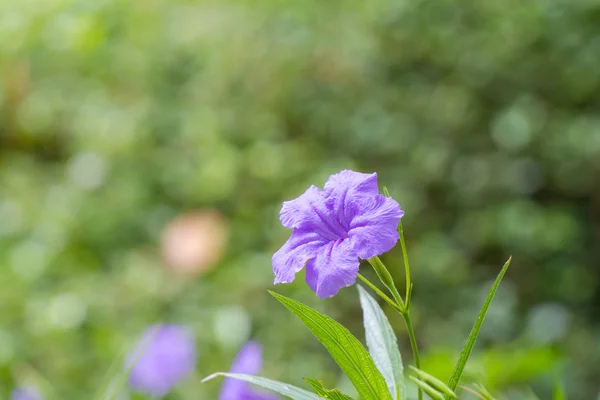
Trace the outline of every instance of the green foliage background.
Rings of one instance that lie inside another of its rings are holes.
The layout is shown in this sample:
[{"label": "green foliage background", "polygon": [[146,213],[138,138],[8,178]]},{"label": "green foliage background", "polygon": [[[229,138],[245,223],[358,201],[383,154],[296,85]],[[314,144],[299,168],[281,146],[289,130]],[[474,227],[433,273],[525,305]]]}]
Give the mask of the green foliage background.
[{"label": "green foliage background", "polygon": [[[600,5],[592,0],[515,1],[419,0],[384,1],[170,0],[3,0],[0,11],[0,398],[22,379],[31,380],[59,398],[85,399],[100,385],[109,366],[149,323],[165,320],[189,323],[196,333],[199,352],[197,373],[174,391],[171,398],[215,399],[219,383],[199,384],[200,378],[228,366],[239,345],[251,336],[266,344],[264,376],[301,385],[303,375],[322,379],[329,388],[340,382],[337,368],[306,330],[265,292],[271,286],[270,255],[289,235],[276,220],[281,201],[298,196],[309,184],[322,184],[329,174],[345,168],[377,173],[406,211],[404,222],[415,282],[414,301],[416,324],[426,371],[447,378],[492,278],[511,253],[514,261],[489,314],[467,376],[516,400],[527,385],[548,399],[554,375],[561,374],[573,399],[595,398],[600,380],[599,282],[600,171]],[[232,234],[227,254],[218,267],[198,279],[184,280],[166,272],[156,249],[161,229],[176,214],[201,207],[217,207],[228,217]],[[361,332],[358,297],[352,289],[329,301],[318,300],[300,279],[294,284],[275,288],[339,319],[357,334]],[[401,254],[398,248],[384,258],[402,282]],[[402,344],[405,361],[411,361],[407,339]],[[391,317],[402,338],[402,321]]]}]

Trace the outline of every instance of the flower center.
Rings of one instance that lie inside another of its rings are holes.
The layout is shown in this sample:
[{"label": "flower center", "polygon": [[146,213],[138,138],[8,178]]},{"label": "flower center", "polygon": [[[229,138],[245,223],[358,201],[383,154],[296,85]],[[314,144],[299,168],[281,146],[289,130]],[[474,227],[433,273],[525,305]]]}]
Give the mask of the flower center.
[{"label": "flower center", "polygon": [[340,239],[348,238],[348,229],[345,225],[333,211],[327,214],[324,213],[317,208],[313,205],[311,205],[312,210],[318,217],[321,222],[318,227],[318,233],[327,239],[333,241]]}]

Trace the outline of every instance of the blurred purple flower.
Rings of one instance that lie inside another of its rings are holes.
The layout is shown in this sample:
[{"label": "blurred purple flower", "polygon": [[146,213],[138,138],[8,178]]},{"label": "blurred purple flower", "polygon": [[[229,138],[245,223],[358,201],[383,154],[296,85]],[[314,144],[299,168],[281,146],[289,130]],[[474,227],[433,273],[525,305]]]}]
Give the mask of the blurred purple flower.
[{"label": "blurred purple flower", "polygon": [[[262,369],[262,347],[258,342],[250,341],[243,346],[234,360],[229,372],[242,374],[255,375]],[[227,377],[224,381],[219,400],[278,400],[278,396],[268,393],[254,391],[251,386],[247,382]]]},{"label": "blurred purple flower", "polygon": [[132,388],[136,391],[158,397],[164,396],[177,384],[184,379],[193,371],[196,361],[196,353],[193,335],[184,326],[171,324],[158,324],[150,327],[144,333],[136,350],[129,356],[127,364],[136,363],[129,377],[129,382]]},{"label": "blurred purple flower", "polygon": [[10,400],[42,400],[43,398],[40,392],[36,388],[29,386],[20,387],[13,390],[10,397]]},{"label": "blurred purple flower", "polygon": [[378,193],[377,173],[367,174],[344,170],[329,177],[322,190],[313,185],[307,189],[305,193],[293,200],[284,202],[280,214],[280,220],[285,227],[294,229],[289,239],[272,257],[273,270],[275,275],[275,284],[294,281],[296,275],[306,264],[306,281],[319,297],[324,298],[334,296],[340,289],[353,284],[356,280],[359,267],[359,259],[366,259],[385,253],[394,247],[399,237],[397,229],[400,220],[404,213],[396,201]]}]

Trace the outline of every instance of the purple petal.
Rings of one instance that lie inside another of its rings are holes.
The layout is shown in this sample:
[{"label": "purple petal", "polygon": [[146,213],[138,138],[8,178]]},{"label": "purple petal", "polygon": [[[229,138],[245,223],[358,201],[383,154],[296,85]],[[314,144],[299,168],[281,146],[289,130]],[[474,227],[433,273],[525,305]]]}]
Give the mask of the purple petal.
[{"label": "purple petal", "polygon": [[313,204],[318,204],[323,203],[323,192],[317,187],[313,185],[297,198],[292,200],[283,202],[280,214],[280,220],[283,226],[289,228],[297,228],[301,227],[307,216],[311,216],[312,212]]},{"label": "purple petal", "polygon": [[346,236],[347,226],[343,224],[330,207],[324,192],[312,185],[304,194],[293,200],[284,202],[280,214],[280,219],[284,227],[313,231],[330,240],[335,240]]},{"label": "purple petal", "polygon": [[43,398],[39,391],[35,388],[30,386],[20,387],[13,390],[10,397],[10,400],[42,400]]},{"label": "purple petal", "polygon": [[324,186],[324,191],[328,192],[336,190],[349,190],[352,195],[377,195],[379,192],[376,173],[369,174],[361,173],[349,170],[343,170],[336,174],[331,175]]},{"label": "purple petal", "polygon": [[377,173],[367,174],[344,170],[337,174],[331,176],[325,185],[324,192],[326,196],[326,207],[330,210],[331,218],[335,218],[343,228],[346,234],[342,237],[346,237],[349,225],[356,211],[354,208],[354,200],[356,197],[371,196],[376,196],[379,194],[377,182]]},{"label": "purple petal", "polygon": [[404,213],[396,201],[381,195],[375,196],[365,196],[353,198],[354,208],[356,212],[350,224],[349,235],[355,246],[358,256],[363,259],[367,259],[384,253],[392,249],[396,244],[399,238],[397,228],[400,220]]},{"label": "purple petal", "polygon": [[[238,353],[230,369],[230,372],[243,374],[254,375],[258,373],[262,366],[262,347],[259,343],[251,341],[245,344]],[[219,400],[234,400],[250,398],[253,393],[247,382],[231,378],[225,378],[219,398]]]},{"label": "purple petal", "polygon": [[296,273],[302,269],[308,260],[315,257],[320,249],[327,244],[327,240],[317,233],[301,229],[295,229],[286,243],[273,255],[272,260],[273,269],[275,276],[274,284],[292,282],[295,278]]},{"label": "purple petal", "polygon": [[369,258],[390,250],[398,240],[397,226],[403,214],[398,203],[379,194],[376,174],[366,174],[345,170],[330,176],[322,191],[313,185],[302,195],[295,200],[284,202],[280,215],[283,226],[295,228],[291,237],[279,251],[275,253],[272,259],[275,276],[275,284],[294,281],[296,273],[306,264],[307,270],[306,279],[310,287],[321,297],[332,297],[342,288],[353,284],[357,278],[359,258]]},{"label": "purple petal", "polygon": [[255,391],[251,391],[251,392],[246,394],[246,397],[244,397],[240,399],[235,399],[238,400],[280,400],[280,399],[277,395],[270,393]]},{"label": "purple petal", "polygon": [[348,239],[344,239],[329,243],[320,249],[316,257],[306,264],[306,281],[319,297],[326,298],[336,295],[340,289],[354,284],[356,280],[359,268],[359,260],[352,241]]},{"label": "purple petal", "polygon": [[[128,358],[127,365],[137,358],[137,362],[131,373],[129,380],[131,387],[136,391],[154,396],[161,397],[165,395],[177,384],[184,379],[193,371],[196,361],[196,355],[194,339],[191,333],[185,327],[178,325],[159,324],[151,327],[144,333],[137,348]],[[144,353],[138,358],[140,351]]]},{"label": "purple petal", "polygon": [[258,373],[262,367],[262,346],[258,343],[254,341],[250,341],[243,346],[238,353],[230,369],[230,372],[235,373],[248,374],[253,375]]}]

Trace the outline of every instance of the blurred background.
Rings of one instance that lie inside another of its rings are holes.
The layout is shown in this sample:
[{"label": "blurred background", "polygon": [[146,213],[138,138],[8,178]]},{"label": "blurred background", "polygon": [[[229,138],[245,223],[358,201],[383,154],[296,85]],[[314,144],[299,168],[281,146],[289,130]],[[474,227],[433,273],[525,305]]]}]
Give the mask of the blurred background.
[{"label": "blurred background", "polygon": [[[168,397],[172,399],[215,399],[221,382],[200,383],[200,378],[228,367],[239,346],[252,337],[266,345],[263,375],[303,386],[302,376],[316,377],[352,392],[323,348],[300,323],[265,291],[272,286],[271,255],[290,235],[277,221],[281,202],[298,196],[311,184],[322,185],[328,175],[345,168],[377,173],[405,210],[404,226],[414,277],[415,322],[425,371],[447,378],[493,278],[510,254],[514,261],[490,311],[466,376],[511,399],[524,399],[528,390],[548,399],[556,376],[561,376],[572,399],[596,399],[600,390],[600,179],[600,4],[593,0],[516,1],[418,0],[325,1],[229,0],[3,0],[0,7],[0,397],[5,398],[12,387],[29,382],[63,399],[87,399],[101,385],[109,368],[149,324],[162,321],[187,323],[197,336],[198,370]],[[304,282],[302,272],[295,283],[274,288],[337,318],[362,338],[361,314],[355,289],[345,289],[334,299],[319,300]],[[403,285],[401,252],[397,248],[383,258]],[[397,329],[406,363],[413,363],[401,318],[389,313]]]}]

